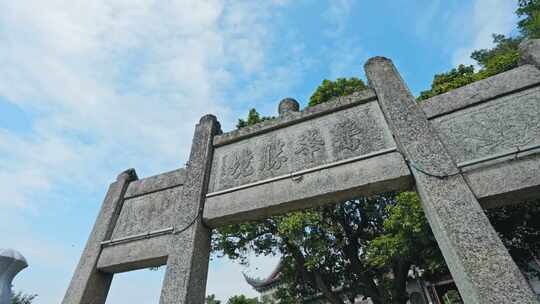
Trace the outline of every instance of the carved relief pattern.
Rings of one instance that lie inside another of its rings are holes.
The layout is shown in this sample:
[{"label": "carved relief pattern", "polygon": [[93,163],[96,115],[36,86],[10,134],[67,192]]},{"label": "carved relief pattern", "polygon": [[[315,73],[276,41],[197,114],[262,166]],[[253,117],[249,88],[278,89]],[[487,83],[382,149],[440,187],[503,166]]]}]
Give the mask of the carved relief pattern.
[{"label": "carved relief pattern", "polygon": [[147,194],[126,200],[119,216],[112,235],[113,239],[124,237],[170,227],[174,225],[173,215],[174,215],[174,208],[178,203],[178,197],[181,193],[182,187],[177,187]]},{"label": "carved relief pattern", "polygon": [[387,129],[381,112],[377,104],[373,102],[368,104],[364,104],[322,117],[313,119],[296,125],[250,137],[241,142],[218,146],[215,152],[209,192],[215,192],[299,171],[388,148],[394,145],[390,133]]},{"label": "carved relief pattern", "polygon": [[252,175],[255,171],[252,164],[253,156],[253,152],[248,149],[244,149],[240,151],[236,151],[230,155],[225,155],[222,161],[223,165],[223,169],[222,171],[226,176],[235,178],[246,177]]},{"label": "carved relief pattern", "polygon": [[334,128],[331,130],[333,137],[333,144],[335,151],[341,152],[346,150],[351,151],[356,151],[360,147],[361,141],[359,138],[362,133],[362,129],[358,121],[347,117],[335,124]]},{"label": "carved relief pattern", "polygon": [[507,149],[526,146],[540,140],[540,101],[536,98],[529,99],[520,101],[518,97],[512,100],[520,102],[513,103],[505,100],[495,106],[485,108],[460,116],[442,122],[440,126],[441,131],[450,141],[450,149],[454,152],[455,156],[458,161],[463,161],[494,154]]},{"label": "carved relief pattern", "polygon": [[282,166],[288,159],[283,153],[283,148],[285,144],[282,140],[278,139],[274,139],[268,143],[263,147],[262,154],[261,164],[260,171],[268,171],[279,170]]},{"label": "carved relief pattern", "polygon": [[303,156],[308,162],[315,162],[315,153],[319,151],[324,147],[325,143],[318,129],[309,129],[300,135],[296,151],[295,149],[295,154],[299,154]]}]

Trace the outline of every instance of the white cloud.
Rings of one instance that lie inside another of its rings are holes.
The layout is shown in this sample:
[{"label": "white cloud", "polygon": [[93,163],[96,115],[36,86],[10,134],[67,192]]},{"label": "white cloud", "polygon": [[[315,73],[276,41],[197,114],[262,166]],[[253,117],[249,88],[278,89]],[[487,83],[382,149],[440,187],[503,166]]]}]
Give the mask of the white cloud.
[{"label": "white cloud", "polygon": [[252,2],[194,1],[49,1],[7,1],[0,3],[0,40],[3,46],[0,50],[0,63],[3,68],[0,78],[0,95],[25,110],[36,113],[31,135],[22,137],[13,130],[0,130],[0,179],[13,195],[0,199],[0,206],[29,206],[32,192],[48,190],[67,178],[75,183],[92,179],[110,180],[115,174],[129,165],[150,173],[180,166],[187,156],[194,124],[205,113],[219,113],[225,126],[231,125],[233,115],[225,93],[232,91],[237,77],[249,77],[255,82],[281,70],[267,70],[263,69],[272,41],[272,28],[267,25],[272,16],[272,3],[256,7]]},{"label": "white cloud", "polygon": [[512,30],[516,22],[516,17],[514,12],[516,8],[516,1],[500,0],[476,0],[473,7],[473,12],[471,18],[460,18],[460,24],[458,28],[459,34],[467,37],[467,43],[456,50],[451,58],[454,65],[463,64],[474,64],[473,60],[469,57],[473,50],[492,47],[492,34],[509,34]]},{"label": "white cloud", "polygon": [[[218,0],[144,1],[140,0],[50,1],[0,1],[0,66],[0,97],[18,106],[33,117],[30,132],[21,133],[14,129],[0,129],[0,210],[1,220],[24,214],[52,213],[63,208],[62,204],[80,205],[80,198],[72,193],[95,195],[124,168],[136,167],[141,177],[183,166],[189,152],[194,125],[205,113],[216,113],[225,127],[231,126],[236,118],[237,105],[263,98],[259,90],[265,80],[280,78],[284,80],[273,82],[271,88],[276,91],[292,85],[301,78],[302,63],[270,67],[274,37],[279,30],[274,21],[274,9],[287,3],[283,0],[261,3],[252,1],[234,2]],[[31,266],[17,283],[29,292],[40,293],[37,303],[58,303],[62,297],[82,248],[72,248],[67,244],[46,241],[48,232],[38,232],[28,229],[17,231],[10,239],[2,238],[2,246],[15,247],[28,256]],[[5,224],[5,228],[31,225],[32,217],[22,216]],[[210,279],[209,289],[220,294],[224,292],[221,282]],[[222,279],[239,269],[225,267],[214,275]],[[247,97],[237,91],[239,82],[254,88]],[[137,292],[136,287],[132,293],[146,299],[144,291]],[[87,234],[80,236],[81,242],[86,241]],[[130,303],[128,299],[122,298],[123,303]],[[73,207],[69,210],[85,209]]]}]

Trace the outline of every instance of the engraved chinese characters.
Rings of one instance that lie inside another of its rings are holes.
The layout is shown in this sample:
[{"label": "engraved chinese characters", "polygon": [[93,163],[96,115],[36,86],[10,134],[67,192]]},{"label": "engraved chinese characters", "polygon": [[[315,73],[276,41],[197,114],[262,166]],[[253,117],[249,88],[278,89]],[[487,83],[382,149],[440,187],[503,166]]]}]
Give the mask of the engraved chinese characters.
[{"label": "engraved chinese characters", "polygon": [[333,139],[333,145],[335,150],[339,152],[344,150],[355,151],[361,145],[361,139],[357,137],[362,134],[362,129],[360,126],[358,121],[348,118],[344,118],[335,125],[332,131]]},{"label": "engraved chinese characters", "polygon": [[344,116],[337,122],[331,130],[332,138],[332,145],[334,154],[337,159],[343,159],[376,151],[385,148],[385,142],[381,140],[383,131],[379,128],[377,128],[377,122],[372,115],[367,115],[359,119],[356,117]]},{"label": "engraved chinese characters", "polygon": [[262,152],[262,158],[261,171],[268,171],[279,170],[282,166],[288,159],[283,153],[283,148],[285,144],[282,140],[277,139],[271,141],[264,145]]},{"label": "engraved chinese characters", "polygon": [[533,88],[511,96],[503,97],[492,102],[473,108],[465,109],[445,116],[435,120],[435,125],[447,141],[449,150],[458,162],[462,162],[484,157],[515,148],[523,148],[529,145],[540,143],[540,118],[537,114],[540,110],[540,101],[537,95],[540,89]]},{"label": "engraved chinese characters", "polygon": [[242,178],[246,178],[252,175],[255,171],[252,163],[253,157],[253,152],[246,148],[223,156],[221,162],[222,166],[221,173],[221,180],[222,184],[227,185],[231,185]]},{"label": "engraved chinese characters", "polygon": [[284,175],[349,158],[388,148],[394,147],[394,143],[384,121],[377,103],[371,102],[335,113],[298,123],[292,128],[286,127],[249,138],[238,143],[232,143],[216,148],[210,184],[210,192],[217,191]]},{"label": "engraved chinese characters", "polygon": [[315,153],[321,151],[325,144],[325,143],[318,129],[309,129],[301,134],[297,145],[297,149],[295,150],[295,154],[303,156],[308,162],[313,163],[315,160]]},{"label": "engraved chinese characters", "polygon": [[244,149],[240,151],[232,154],[229,162],[227,159],[227,154],[224,158],[223,163],[225,167],[223,171],[224,173],[233,177],[238,178],[242,176],[246,177],[251,175],[254,173],[254,169],[252,165],[253,153],[248,149]]}]

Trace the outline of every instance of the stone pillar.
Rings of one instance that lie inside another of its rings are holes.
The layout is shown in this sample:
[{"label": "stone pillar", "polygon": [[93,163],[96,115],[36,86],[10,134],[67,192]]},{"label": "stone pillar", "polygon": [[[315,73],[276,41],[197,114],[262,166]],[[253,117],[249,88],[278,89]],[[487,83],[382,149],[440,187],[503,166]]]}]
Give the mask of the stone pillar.
[{"label": "stone pillar", "polygon": [[22,270],[28,266],[26,259],[18,252],[14,250],[8,249],[0,249],[0,304],[10,304],[13,296],[11,288],[12,288],[12,282],[15,276]]},{"label": "stone pillar", "polygon": [[61,304],[104,304],[112,281],[113,274],[104,273],[97,270],[97,264],[101,250],[101,242],[110,239],[115,224],[123,204],[123,198],[128,185],[132,181],[138,179],[134,169],[128,169],[119,175],[116,180],[110,186],[80,260],[70,284]]},{"label": "stone pillar", "polygon": [[205,115],[196,127],[189,160],[186,170],[186,178],[177,212],[176,228],[171,241],[165,276],[160,299],[160,304],[204,304],[210,249],[210,230],[202,223],[202,213],[204,206],[204,197],[207,192],[213,153],[213,136],[221,132],[219,123],[213,115]]},{"label": "stone pillar", "polygon": [[520,64],[530,64],[540,68],[540,39],[528,39],[521,42],[519,46],[520,54]]},{"label": "stone pillar", "polygon": [[[400,150],[411,164],[410,169],[415,179],[417,190],[427,218],[465,303],[471,304],[482,303],[538,303],[531,289],[496,233],[471,190],[425,115],[410,92],[391,61],[382,57],[374,57],[366,63],[365,70],[370,86],[375,90],[379,103]],[[441,178],[434,175],[448,176]]]}]

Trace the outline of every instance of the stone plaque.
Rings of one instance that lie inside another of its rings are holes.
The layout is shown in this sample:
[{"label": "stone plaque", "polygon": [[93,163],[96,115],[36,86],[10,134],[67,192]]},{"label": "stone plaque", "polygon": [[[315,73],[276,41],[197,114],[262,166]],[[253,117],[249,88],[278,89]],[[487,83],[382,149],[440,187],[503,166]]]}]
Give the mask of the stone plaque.
[{"label": "stone plaque", "polygon": [[173,226],[174,217],[182,187],[181,186],[127,199],[125,201],[112,235],[112,240],[131,236],[143,233],[147,233],[169,228]]},{"label": "stone plaque", "polygon": [[251,183],[269,179],[311,168],[395,147],[391,134],[387,127],[382,114],[376,102],[368,102],[351,108],[295,124],[291,126],[275,130],[234,143],[215,148],[209,192],[214,192]]},{"label": "stone plaque", "polygon": [[540,88],[536,87],[514,94],[502,97],[492,101],[458,111],[432,120],[441,135],[441,138],[457,163],[460,163],[508,151],[512,149],[521,148],[540,143],[540,94]]}]

